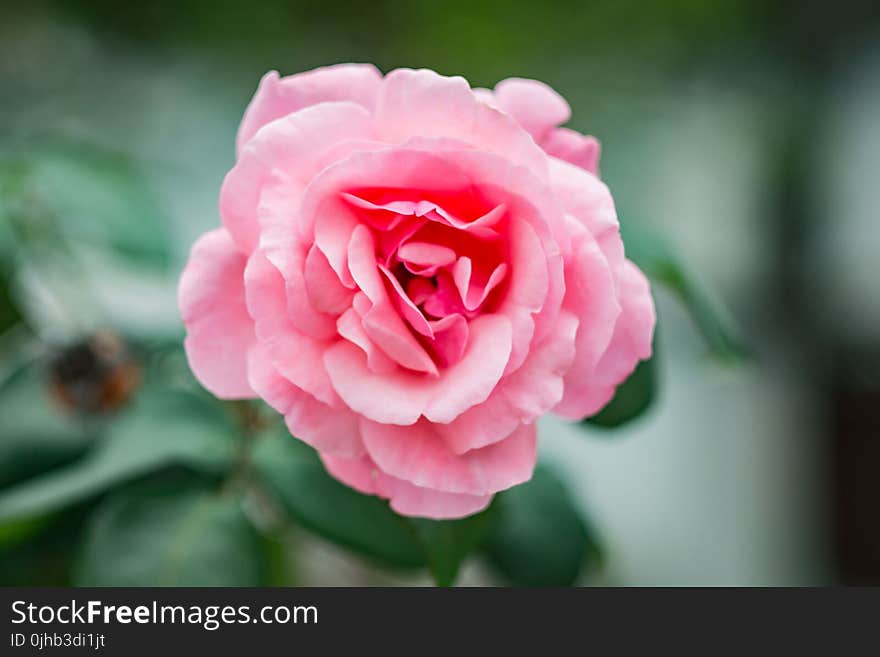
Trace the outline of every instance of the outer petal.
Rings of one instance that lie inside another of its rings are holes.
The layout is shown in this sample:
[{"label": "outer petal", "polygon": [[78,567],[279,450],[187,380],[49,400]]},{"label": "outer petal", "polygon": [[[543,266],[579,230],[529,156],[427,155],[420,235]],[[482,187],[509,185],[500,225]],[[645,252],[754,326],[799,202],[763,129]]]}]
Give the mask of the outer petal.
[{"label": "outer petal", "polygon": [[366,109],[352,102],[328,102],[307,107],[263,126],[242,150],[236,164],[224,179],[220,196],[220,212],[224,223],[241,249],[248,254],[255,248],[259,240],[260,225],[258,210],[263,190],[273,181],[273,171],[281,171],[290,190],[287,195],[300,193],[316,173],[325,165],[323,154],[342,143],[349,142],[361,143],[371,137],[370,116]]},{"label": "outer petal", "polygon": [[443,138],[461,141],[477,148],[499,154],[514,163],[523,165],[543,179],[546,172],[546,156],[523,129],[509,116],[479,101],[471,90],[467,81],[461,77],[446,77],[429,70],[396,69],[387,75],[375,111],[377,134],[386,141],[399,144],[413,137]]},{"label": "outer petal", "polygon": [[246,258],[236,247],[227,231],[221,228],[204,234],[192,248],[189,261],[181,276],[178,294],[179,305],[187,331],[185,347],[190,366],[197,379],[217,397],[228,399],[253,397],[254,393],[247,379],[247,353],[254,341],[254,325],[245,305],[244,274]]},{"label": "outer petal", "polygon": [[559,128],[549,131],[541,141],[540,144],[549,155],[570,163],[598,176],[599,172],[599,162],[601,151],[601,144],[595,137],[581,134],[567,128]]},{"label": "outer petal", "polygon": [[394,510],[402,515],[442,519],[459,518],[476,513],[486,508],[491,500],[492,495],[475,495],[448,493],[419,487],[381,472],[369,458],[348,459],[322,454],[321,457],[328,472],[337,479],[363,493],[375,495],[389,499]]},{"label": "outer petal", "polygon": [[552,88],[540,81],[518,78],[509,78],[496,85],[494,92],[494,102],[499,108],[512,116],[540,143],[541,138],[553,128],[568,121],[571,113],[568,103]]},{"label": "outer petal", "polygon": [[354,413],[345,409],[332,409],[289,382],[278,373],[272,364],[269,349],[258,343],[250,352],[249,363],[249,380],[254,390],[275,409],[285,415],[286,424],[292,435],[322,452],[352,458],[361,456],[364,452],[360,438],[359,419]]},{"label": "outer petal", "polygon": [[598,244],[586,230],[581,229],[575,240],[575,251],[566,264],[566,294],[563,306],[581,319],[575,343],[577,351],[574,362],[566,376],[567,387],[576,387],[585,382],[595,381],[597,364],[608,348],[614,334],[617,321],[621,314],[621,306],[618,300],[618,282]]},{"label": "outer petal", "polygon": [[245,272],[245,281],[248,312],[253,318],[258,339],[267,349],[273,365],[282,376],[300,388],[310,393],[322,402],[335,407],[339,402],[322,363],[323,353],[331,343],[307,336],[294,329],[287,315],[285,282],[280,273],[261,251],[257,250],[250,257]]},{"label": "outer petal", "polygon": [[239,152],[262,126],[274,120],[308,106],[327,101],[352,101],[372,110],[381,84],[382,74],[371,64],[339,64],[281,78],[277,71],[271,71],[263,76],[256,93],[245,113],[239,128],[236,144]]},{"label": "outer petal", "polygon": [[606,185],[595,176],[582,169],[557,159],[551,159],[549,164],[551,183],[554,194],[566,213],[574,217],[589,230],[593,237],[600,241],[603,236],[610,231],[615,233],[619,231],[619,225],[613,199]]},{"label": "outer petal", "polygon": [[369,455],[383,472],[421,487],[449,492],[476,495],[491,494],[528,480],[532,475],[536,458],[536,430],[534,425],[522,425],[503,440],[483,448],[470,451],[461,455],[455,454],[435,431],[433,423],[423,420],[410,427],[387,425],[362,419],[361,427],[363,441]]},{"label": "outer petal", "polygon": [[616,323],[612,340],[599,361],[592,376],[585,380],[579,380],[567,376],[564,398],[553,412],[570,419],[579,419],[596,413],[610,400],[616,387],[630,375],[639,361],[649,358],[651,354],[651,344],[656,317],[648,281],[637,267],[627,260],[621,270],[620,287],[622,312]]},{"label": "outer petal", "polygon": [[419,487],[402,480],[386,476],[385,492],[390,499],[390,507],[401,515],[423,517],[439,520],[459,518],[477,513],[487,508],[493,496],[489,495],[474,495],[459,493],[450,493]]}]

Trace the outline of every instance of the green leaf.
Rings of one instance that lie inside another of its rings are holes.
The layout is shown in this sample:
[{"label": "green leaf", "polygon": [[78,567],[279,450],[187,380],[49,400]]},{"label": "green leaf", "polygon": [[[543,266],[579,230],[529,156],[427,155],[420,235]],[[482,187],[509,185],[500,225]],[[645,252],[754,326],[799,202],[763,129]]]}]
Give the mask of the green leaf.
[{"label": "green leaf", "polygon": [[[21,523],[35,525],[27,530],[27,540],[10,542],[7,534],[0,539],[0,586],[67,586],[70,582],[70,571],[73,559],[74,547],[80,539],[82,527],[90,507],[80,505],[52,518],[46,517]],[[12,525],[4,525],[4,529],[9,529]]]},{"label": "green leaf", "polygon": [[19,369],[0,388],[0,415],[4,420],[0,426],[0,490],[28,478],[70,462],[84,454],[93,443],[94,433],[71,416],[64,413],[50,397],[47,382],[40,366],[33,365]]},{"label": "green leaf", "polygon": [[427,564],[420,542],[401,517],[397,516],[384,501],[372,496],[363,495],[340,483],[327,474],[314,450],[289,435],[280,433],[259,438],[254,455],[254,464],[284,508],[297,523],[322,537],[382,563],[399,567],[419,567]]},{"label": "green leaf", "polygon": [[713,299],[683,265],[672,248],[663,237],[645,226],[630,222],[621,224],[621,231],[628,257],[640,267],[646,275],[670,289],[684,305],[706,341],[711,355],[720,360],[728,362],[740,361],[748,356],[749,351],[734,328],[731,320],[724,309]]},{"label": "green leaf", "polygon": [[197,482],[168,481],[160,479],[125,488],[104,500],[96,510],[87,527],[84,545],[74,572],[74,584],[81,586],[258,586],[264,581],[265,567],[262,540],[243,512],[240,499],[234,496],[221,496]]},{"label": "green leaf", "polygon": [[235,432],[219,404],[210,404],[190,394],[151,393],[143,395],[103,436],[89,453],[66,466],[27,480],[0,492],[0,523],[35,516],[62,509],[94,495],[102,493],[120,483],[171,465],[180,465],[215,473],[227,469],[233,460],[236,438]]},{"label": "green leaf", "polygon": [[564,485],[549,467],[539,464],[531,481],[499,494],[496,499],[497,512],[493,530],[486,544],[486,553],[492,565],[515,586],[565,586],[575,583],[588,557],[598,553],[597,544],[587,524],[576,507]]},{"label": "green leaf", "polygon": [[5,260],[0,261],[0,335],[17,324],[22,320],[22,314],[12,289],[13,273],[10,263]]},{"label": "green leaf", "polygon": [[630,376],[618,387],[612,400],[597,414],[584,421],[589,424],[605,428],[615,428],[638,418],[644,414],[654,402],[658,389],[657,372],[658,349],[656,327],[651,358],[640,362]]},{"label": "green leaf", "polygon": [[124,155],[81,144],[64,143],[47,146],[31,151],[26,158],[28,187],[44,209],[55,217],[51,224],[68,241],[89,243],[110,248],[126,256],[152,265],[165,266],[170,262],[171,252],[168,219],[158,207],[154,197],[135,163]]},{"label": "green leaf", "polygon": [[462,519],[440,521],[416,518],[407,519],[421,542],[427,558],[429,567],[437,586],[449,586],[454,582],[460,567],[465,558],[481,545],[492,526],[493,514],[493,506],[484,511]]}]

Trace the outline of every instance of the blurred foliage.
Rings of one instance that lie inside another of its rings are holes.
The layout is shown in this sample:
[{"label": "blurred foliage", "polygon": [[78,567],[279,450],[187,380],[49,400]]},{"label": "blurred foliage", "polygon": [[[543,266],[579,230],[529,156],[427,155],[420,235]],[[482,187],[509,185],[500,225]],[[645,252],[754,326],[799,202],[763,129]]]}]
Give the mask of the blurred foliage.
[{"label": "blurred foliage", "polygon": [[538,465],[531,480],[506,492],[496,502],[498,519],[486,547],[490,563],[512,583],[519,586],[567,586],[576,582],[584,569],[595,569],[599,563],[600,547],[595,535],[558,476],[547,465]]},{"label": "blurred foliage", "polygon": [[748,357],[749,350],[739,335],[723,307],[711,297],[698,280],[684,265],[673,248],[663,236],[641,224],[630,222],[621,222],[621,232],[626,248],[627,256],[640,267],[651,280],[664,286],[672,292],[684,306],[705,339],[711,356],[723,362],[736,363]]},{"label": "blurred foliage", "polygon": [[[264,439],[256,447],[254,458],[257,470],[265,477],[266,484],[279,501],[284,510],[300,525],[345,547],[377,561],[382,564],[405,568],[425,566],[426,561],[418,540],[400,516],[391,511],[387,504],[375,497],[362,495],[328,476],[314,450],[291,437],[282,430]],[[334,513],[328,513],[328,509],[336,509]]]},{"label": "blurred foliage", "polygon": [[234,494],[221,494],[200,482],[191,479],[148,481],[122,489],[102,502],[95,510],[86,528],[84,544],[75,571],[74,584],[84,586],[138,586],[148,582],[161,586],[257,586],[265,581],[266,564],[260,537],[243,510],[241,500]]}]

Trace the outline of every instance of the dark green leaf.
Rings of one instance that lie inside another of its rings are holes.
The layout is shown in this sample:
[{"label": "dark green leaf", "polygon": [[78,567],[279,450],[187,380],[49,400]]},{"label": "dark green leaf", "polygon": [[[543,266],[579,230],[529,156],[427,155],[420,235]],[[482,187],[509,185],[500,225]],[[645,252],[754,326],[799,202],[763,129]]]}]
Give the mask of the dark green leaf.
[{"label": "dark green leaf", "polygon": [[608,428],[615,428],[636,419],[645,413],[651,406],[656,396],[658,384],[657,377],[657,371],[658,347],[655,328],[655,337],[651,359],[641,361],[633,372],[617,389],[613,398],[598,414],[587,419],[587,423],[596,426]]},{"label": "dark green leaf", "polygon": [[493,506],[481,513],[461,519],[440,521],[415,518],[407,519],[422,543],[434,581],[439,586],[448,586],[453,583],[464,559],[480,546],[486,537],[492,525]]},{"label": "dark green leaf", "polygon": [[0,335],[17,324],[22,320],[22,314],[14,295],[12,288],[13,272],[9,262],[5,261],[0,261]]},{"label": "dark green leaf", "polygon": [[255,465],[288,513],[302,526],[331,541],[389,565],[401,567],[417,567],[425,565],[426,561],[419,541],[404,521],[391,510],[387,503],[375,497],[363,495],[338,482],[327,474],[314,450],[289,435],[279,434],[262,437],[255,450]]},{"label": "dark green leaf", "polygon": [[494,567],[516,586],[563,586],[573,584],[577,579],[588,557],[598,552],[594,538],[563,484],[547,466],[538,464],[532,480],[498,495],[496,499],[496,517],[493,530],[486,545],[486,553]]},{"label": "dark green leaf", "polygon": [[94,435],[84,425],[65,413],[50,399],[47,382],[40,366],[33,365],[21,369],[0,387],[0,418],[4,419],[0,427],[0,490],[28,478],[72,461],[85,453],[94,440]]},{"label": "dark green leaf", "polygon": [[[52,518],[47,517],[36,520],[22,521],[19,525],[28,524],[26,541],[9,541],[10,536],[4,535],[0,540],[0,586],[65,586],[70,584],[70,571],[73,559],[74,549],[81,535],[81,529],[90,507],[80,505]],[[6,531],[14,526],[6,524],[3,526]]]},{"label": "dark green leaf", "polygon": [[178,464],[213,472],[222,471],[231,464],[235,447],[236,435],[220,407],[187,394],[152,393],[143,395],[106,433],[89,453],[66,466],[27,480],[0,492],[0,523],[39,515],[64,508],[91,496],[104,492],[119,483],[170,465]]},{"label": "dark green leaf", "polygon": [[644,226],[630,222],[622,224],[621,230],[628,257],[634,262],[652,279],[668,287],[684,305],[707,342],[711,354],[720,360],[735,362],[747,357],[748,350],[734,328],[725,310],[711,298],[705,290],[683,265],[672,248],[660,235]]},{"label": "dark green leaf", "polygon": [[221,496],[195,481],[187,482],[157,480],[128,487],[105,499],[96,510],[88,526],[82,552],[74,574],[74,584],[82,586],[255,586],[263,583],[265,573],[264,552],[261,538],[242,511],[240,500],[234,496]]}]

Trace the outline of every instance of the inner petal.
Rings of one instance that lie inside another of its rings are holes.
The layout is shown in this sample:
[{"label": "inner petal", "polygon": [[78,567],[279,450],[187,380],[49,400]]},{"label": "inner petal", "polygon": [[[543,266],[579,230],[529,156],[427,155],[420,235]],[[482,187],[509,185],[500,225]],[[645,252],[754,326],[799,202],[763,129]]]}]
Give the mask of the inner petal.
[{"label": "inner petal", "polygon": [[478,282],[473,275],[471,258],[466,257],[460,257],[453,268],[453,278],[462,302],[466,310],[473,311],[480,307],[495,287],[505,278],[507,271],[507,263],[501,263],[496,266],[485,283]]},{"label": "inner petal", "polygon": [[408,297],[401,284],[391,271],[383,265],[379,265],[379,268],[391,285],[394,291],[398,309],[411,326],[422,335],[432,338],[435,336],[431,326],[414,302]]},{"label": "inner petal", "polygon": [[432,243],[413,241],[408,241],[400,246],[397,251],[397,256],[411,273],[422,276],[433,276],[438,268],[452,264],[456,259],[455,251],[448,247]]}]

